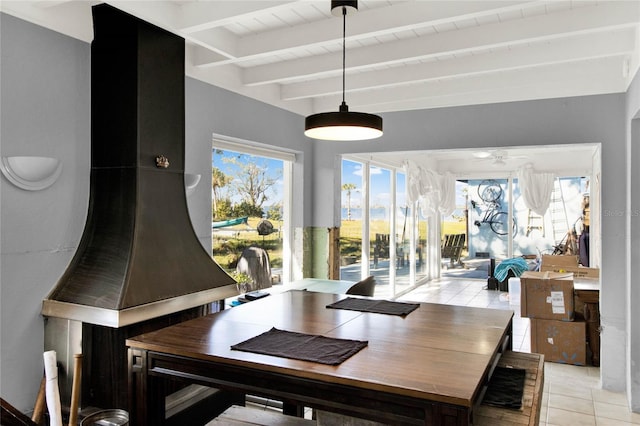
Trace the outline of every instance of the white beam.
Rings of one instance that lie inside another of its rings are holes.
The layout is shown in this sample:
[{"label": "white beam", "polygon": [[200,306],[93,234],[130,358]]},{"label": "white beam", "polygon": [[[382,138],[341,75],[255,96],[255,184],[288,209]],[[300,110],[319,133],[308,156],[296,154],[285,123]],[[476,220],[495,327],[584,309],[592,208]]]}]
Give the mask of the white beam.
[{"label": "white beam", "polygon": [[280,11],[291,8],[291,4],[299,0],[280,1],[272,0],[246,1],[230,0],[219,0],[217,1],[191,2],[182,5],[181,21],[179,27],[180,31],[186,34],[199,32],[237,22],[248,18],[257,17],[266,13],[272,13],[276,14]]},{"label": "white beam", "polygon": [[169,31],[179,34],[175,29],[177,27],[180,15],[180,8],[175,2],[163,0],[145,1],[113,0],[108,0],[104,2],[146,21]]},{"label": "white beam", "polygon": [[198,61],[194,61],[194,65],[199,65],[200,62],[204,63],[208,63],[212,60],[221,64],[233,63],[236,56],[237,44],[237,37],[225,28],[217,28],[210,30],[205,34],[195,38],[192,34],[184,34],[185,39],[204,48],[216,53],[216,56],[211,56],[210,60],[204,59],[207,56],[201,56]]},{"label": "white beam", "polygon": [[91,10],[92,2],[58,2],[50,7],[42,7],[42,2],[14,1],[3,1],[0,1],[0,11],[46,28],[89,43],[93,38],[93,32]]},{"label": "white beam", "polygon": [[[346,97],[347,103],[352,111],[380,112],[430,107],[427,105],[449,106],[556,97],[624,92],[628,84],[622,74],[622,64],[624,57],[607,58],[519,70],[499,72],[490,74],[434,81],[399,87],[353,93]],[[316,99],[314,103],[314,111],[318,112],[336,110],[341,98],[336,95]],[[566,79],[569,74],[572,78]]]}]

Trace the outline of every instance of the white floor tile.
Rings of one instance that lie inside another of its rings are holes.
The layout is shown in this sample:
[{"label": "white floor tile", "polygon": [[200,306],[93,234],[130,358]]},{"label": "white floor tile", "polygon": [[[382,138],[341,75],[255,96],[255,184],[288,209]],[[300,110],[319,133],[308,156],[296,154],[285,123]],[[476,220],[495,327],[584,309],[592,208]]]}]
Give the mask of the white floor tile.
[{"label": "white floor tile", "polygon": [[547,417],[547,425],[562,426],[596,426],[595,416],[551,407],[549,407]]},{"label": "white floor tile", "polygon": [[550,408],[557,408],[589,415],[594,416],[594,405],[592,400],[579,398],[557,394],[550,393],[549,401],[548,403]]},{"label": "white floor tile", "polygon": [[640,424],[640,414],[630,412],[627,407],[612,404],[603,402],[594,401],[595,409],[595,413],[597,417],[618,420],[626,422],[630,424]]}]

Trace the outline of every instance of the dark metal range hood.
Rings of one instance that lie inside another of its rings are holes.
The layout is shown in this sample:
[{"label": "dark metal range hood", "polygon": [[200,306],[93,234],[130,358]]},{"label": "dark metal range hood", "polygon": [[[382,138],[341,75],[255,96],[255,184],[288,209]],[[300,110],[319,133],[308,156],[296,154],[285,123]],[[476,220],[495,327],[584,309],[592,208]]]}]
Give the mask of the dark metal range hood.
[{"label": "dark metal range hood", "polygon": [[92,140],[90,196],[87,221],[78,249],[66,271],[43,303],[42,314],[112,327],[119,327],[212,302],[237,294],[234,280],[213,261],[196,237],[188,214],[184,183],[185,132],[184,39],[105,4],[93,7],[94,33],[92,48]]}]

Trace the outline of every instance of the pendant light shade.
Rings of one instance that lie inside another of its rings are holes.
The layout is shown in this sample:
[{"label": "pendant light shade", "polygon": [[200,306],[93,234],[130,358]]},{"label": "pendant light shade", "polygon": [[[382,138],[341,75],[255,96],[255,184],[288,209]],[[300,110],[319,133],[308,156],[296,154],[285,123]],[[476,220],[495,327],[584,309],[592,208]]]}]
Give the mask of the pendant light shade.
[{"label": "pendant light shade", "polygon": [[338,112],[329,112],[316,114],[306,117],[305,122],[305,135],[314,139],[333,140],[360,140],[373,139],[379,137],[383,134],[382,129],[382,118],[377,115],[359,112],[352,112],[348,111],[348,106],[343,102],[340,107]]},{"label": "pendant light shade", "polygon": [[310,115],[305,120],[305,135],[311,138],[327,140],[341,141],[374,139],[383,135],[382,117],[372,114],[350,111],[345,101],[345,60],[346,16],[348,12],[357,10],[357,0],[332,0],[331,5],[333,14],[339,11],[343,18],[343,56],[342,77],[343,81],[342,96],[342,101],[338,112],[329,112]]}]

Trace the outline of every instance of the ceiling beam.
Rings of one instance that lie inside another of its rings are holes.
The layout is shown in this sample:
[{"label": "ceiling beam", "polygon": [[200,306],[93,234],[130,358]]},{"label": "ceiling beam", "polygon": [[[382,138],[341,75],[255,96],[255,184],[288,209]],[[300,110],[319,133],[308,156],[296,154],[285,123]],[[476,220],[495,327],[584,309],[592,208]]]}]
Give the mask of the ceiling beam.
[{"label": "ceiling beam", "polygon": [[176,3],[169,1],[155,1],[151,2],[147,1],[108,0],[107,0],[105,2],[121,10],[162,28],[180,35],[175,29],[179,23],[180,15],[181,17],[180,8]]},{"label": "ceiling beam", "polygon": [[[625,91],[629,81],[623,77],[622,63],[625,57],[610,57],[584,62],[579,62],[515,70],[458,78],[430,81],[412,85],[353,93],[345,98],[352,111],[365,110],[370,113],[390,111],[395,109],[404,110],[427,108],[431,105],[436,106],[452,106],[555,97],[612,93],[620,93]],[[328,96],[314,99],[314,112],[337,110],[341,96]],[[572,76],[571,80],[566,79],[567,74]]]},{"label": "ceiling beam", "polygon": [[178,27],[181,32],[185,34],[200,32],[234,23],[254,17],[258,18],[266,13],[271,13],[276,14],[291,8],[291,4],[301,0],[289,0],[285,1],[267,0],[250,1],[244,0],[240,1],[236,0],[216,0],[218,1],[188,2],[181,6],[181,21]]},{"label": "ceiling beam", "polygon": [[44,4],[45,2],[9,1],[2,0],[0,3],[0,11],[35,24],[86,42],[90,42],[93,38],[93,32],[90,2],[80,2],[72,1],[60,2],[56,1],[55,4],[49,5]]}]

